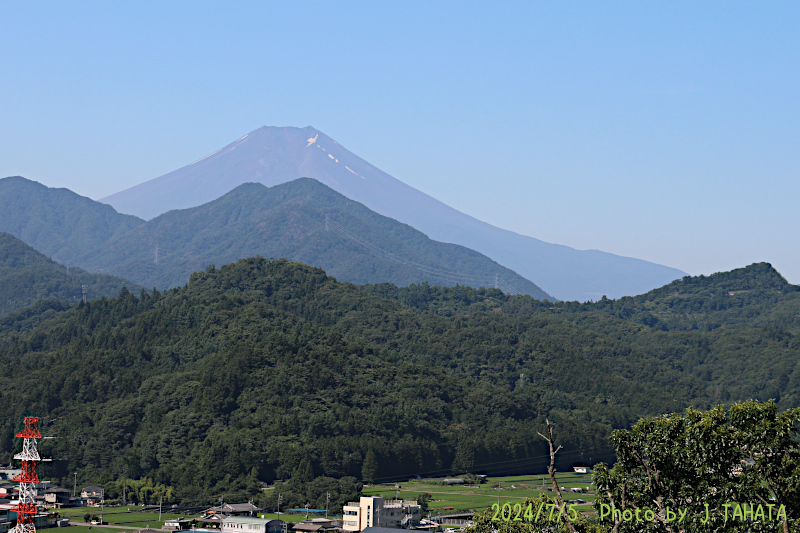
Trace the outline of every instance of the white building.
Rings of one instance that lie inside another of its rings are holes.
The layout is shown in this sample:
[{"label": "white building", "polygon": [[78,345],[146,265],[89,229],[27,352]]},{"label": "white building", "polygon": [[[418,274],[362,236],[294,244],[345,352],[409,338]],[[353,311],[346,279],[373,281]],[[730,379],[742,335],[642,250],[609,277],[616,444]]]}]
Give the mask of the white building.
[{"label": "white building", "polygon": [[285,523],[279,520],[262,518],[248,517],[235,517],[231,516],[222,518],[220,524],[221,533],[272,533],[285,531]]},{"label": "white building", "polygon": [[343,529],[347,532],[359,532],[368,527],[403,528],[410,528],[418,525],[421,519],[421,508],[417,501],[409,500],[385,500],[379,496],[374,497],[361,497],[359,502],[350,502],[343,507]]}]

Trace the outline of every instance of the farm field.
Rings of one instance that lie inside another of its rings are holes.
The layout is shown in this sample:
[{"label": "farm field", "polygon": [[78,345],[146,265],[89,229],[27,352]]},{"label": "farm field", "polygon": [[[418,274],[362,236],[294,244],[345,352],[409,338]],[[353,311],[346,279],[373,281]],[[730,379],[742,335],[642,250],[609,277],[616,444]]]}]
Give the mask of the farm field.
[{"label": "farm field", "polygon": [[[545,488],[552,488],[552,484],[547,474],[487,478],[487,482],[477,486],[453,485],[443,485],[424,480],[412,481],[400,483],[379,484],[365,487],[362,493],[366,496],[382,496],[387,499],[417,499],[420,494],[427,493],[432,496],[428,506],[433,513],[450,510],[443,508],[452,507],[453,512],[463,510],[484,510],[499,502],[501,506],[505,503],[521,503],[524,499],[536,497],[543,493],[555,494]],[[585,508],[587,512],[595,498],[590,475],[569,473],[557,473],[556,478],[560,486],[567,489],[563,493],[565,500],[583,499],[587,502]],[[571,492],[571,488],[589,489],[588,493],[575,494]]]},{"label": "farm field", "polygon": [[[160,530],[166,520],[192,516],[183,514],[180,515],[163,511],[159,522],[159,512],[142,512],[140,507],[133,506],[128,507],[105,507],[102,514],[105,524],[129,527],[133,530],[149,527]],[[100,516],[101,509],[97,507],[74,507],[59,510],[61,517],[70,517],[73,522],[83,522],[85,514]],[[92,533],[101,533],[103,526],[92,526]],[[77,533],[77,528],[88,526],[74,526],[69,531]],[[117,533],[123,530],[115,528],[104,528]]]},{"label": "farm field", "polygon": [[[486,483],[478,485],[445,485],[425,480],[417,480],[399,483],[378,484],[364,487],[363,496],[382,496],[387,499],[417,499],[420,494],[427,493],[432,497],[427,507],[434,514],[472,510],[479,511],[489,508],[499,500],[500,505],[522,503],[525,499],[539,496],[543,492],[550,495],[555,493],[544,489],[552,487],[549,477],[543,474],[487,478]],[[200,511],[186,511],[179,514],[163,512],[159,521],[158,512],[144,511],[138,506],[104,507],[103,518],[107,524],[120,527],[91,526],[91,532],[87,526],[72,526],[69,531],[73,533],[121,533],[127,529],[133,531],[147,527],[159,529],[165,521],[182,517],[195,518],[200,516]],[[583,499],[587,503],[579,505],[581,510],[591,513],[591,504],[595,498],[590,476],[570,473],[557,473],[556,477],[560,486],[565,488],[564,494],[565,500]],[[85,514],[100,516],[100,507],[62,508],[58,513],[63,517],[70,517],[73,522],[83,522]],[[268,518],[278,518],[288,522],[300,522],[305,518],[305,514],[290,514],[258,513]],[[588,493],[572,493],[571,488],[589,489]],[[164,510],[170,509],[165,505]]]},{"label": "farm field", "polygon": [[65,529],[60,529],[57,531],[63,531],[71,533],[127,533],[135,533],[139,529],[134,527],[128,530],[123,529],[98,526],[71,526]]},{"label": "farm field", "polygon": [[[105,507],[103,514],[103,519],[107,525],[130,527],[132,531],[148,527],[156,529],[161,528],[166,520],[181,518],[197,518],[201,515],[200,511],[188,511],[178,514],[167,512],[162,512],[161,521],[157,512],[145,512],[135,505],[127,507]],[[83,522],[85,513],[100,516],[100,507],[74,507],[57,510],[61,517],[69,517],[73,522]],[[297,523],[305,519],[305,514],[269,513],[261,513],[257,515],[272,519],[276,518],[289,522]],[[116,528],[103,528],[103,526],[92,526],[92,533],[105,533],[105,529],[118,533],[124,530]],[[72,533],[86,533],[77,529],[81,528],[87,529],[87,526],[75,526],[68,530]]]}]

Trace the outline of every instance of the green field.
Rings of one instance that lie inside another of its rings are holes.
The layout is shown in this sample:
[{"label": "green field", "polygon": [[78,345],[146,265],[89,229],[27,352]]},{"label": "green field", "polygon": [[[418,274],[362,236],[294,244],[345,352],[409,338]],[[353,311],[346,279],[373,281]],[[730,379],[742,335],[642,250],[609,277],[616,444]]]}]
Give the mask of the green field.
[{"label": "green field", "polygon": [[[85,526],[70,526],[69,529],[65,529],[64,531],[68,531],[70,533],[125,533],[126,530],[122,529],[114,528],[108,528],[100,526],[93,526],[89,527]],[[131,532],[136,531],[136,528],[131,528]]]},{"label": "green field", "polygon": [[[441,513],[445,507],[453,507],[453,511],[482,510],[490,507],[499,501],[501,505],[508,502],[512,505],[540,495],[545,487],[553,487],[547,475],[528,475],[524,476],[492,477],[479,486],[443,485],[422,481],[415,481],[372,485],[364,488],[363,496],[382,496],[387,499],[394,499],[398,494],[401,499],[413,500],[423,493],[432,495],[428,507],[433,514]],[[107,524],[128,527],[133,531],[146,527],[161,528],[166,520],[180,518],[196,518],[200,516],[199,512],[179,514],[163,512],[159,521],[158,512],[142,512],[140,506],[104,507],[103,518]],[[560,487],[565,487],[564,500],[584,499],[587,503],[580,508],[588,512],[595,497],[590,476],[570,473],[555,474]],[[82,522],[85,513],[100,516],[100,507],[78,507],[59,510],[60,516],[72,518],[72,522]],[[92,526],[91,531],[85,526],[71,526],[70,533],[123,533],[125,529]],[[265,518],[278,518],[288,522],[300,522],[306,517],[302,514],[265,514]],[[569,490],[574,487],[589,488],[589,493],[574,494]],[[552,491],[545,491],[545,494],[554,495]]]},{"label": "green field", "polygon": [[[201,513],[197,512],[191,513],[176,514],[169,512],[162,512],[161,521],[157,512],[142,512],[140,507],[130,506],[128,507],[104,507],[103,518],[105,524],[129,527],[133,530],[149,527],[156,529],[161,528],[166,520],[181,518],[199,518]],[[61,517],[69,517],[73,522],[83,522],[84,515],[88,513],[100,517],[100,507],[74,507],[57,510]],[[277,518],[289,522],[297,523],[305,519],[305,514],[289,514],[283,513],[279,515],[272,513],[258,513],[266,518]],[[104,528],[100,526],[92,526],[92,533],[105,533],[109,532],[120,533],[125,530],[114,528]],[[74,526],[69,530],[73,533],[86,533],[87,526]]]},{"label": "green field", "polygon": [[[446,507],[453,507],[455,511],[464,510],[480,510],[488,508],[499,501],[501,506],[504,502],[519,503],[525,499],[539,496],[543,492],[552,496],[554,492],[545,490],[546,486],[552,488],[552,483],[547,475],[525,475],[523,476],[495,477],[487,478],[486,483],[476,486],[453,485],[449,486],[416,481],[374,485],[367,487],[362,491],[365,496],[382,496],[387,499],[398,497],[402,499],[416,499],[421,493],[429,493],[432,499],[428,506],[431,511],[435,513]],[[588,512],[595,496],[590,475],[569,473],[555,474],[560,487],[567,489],[562,492],[565,500],[582,499],[586,501],[585,508]],[[570,491],[573,487],[589,489],[588,493],[575,494]],[[400,489],[395,488],[398,484]]]},{"label": "green field", "polygon": [[[176,514],[163,511],[160,522],[158,512],[141,512],[139,507],[132,506],[128,507],[105,507],[102,514],[105,524],[117,525],[129,527],[133,530],[148,527],[160,529],[166,520],[174,519],[185,516],[189,519],[190,516]],[[83,522],[84,515],[88,513],[99,517],[101,513],[100,507],[74,507],[58,510],[59,514],[63,517],[70,517],[73,522]],[[92,526],[92,533],[104,533],[105,529],[117,533],[124,531],[116,528],[104,528],[100,526]],[[77,531],[77,528],[86,528],[86,526],[76,526],[69,531]]]}]

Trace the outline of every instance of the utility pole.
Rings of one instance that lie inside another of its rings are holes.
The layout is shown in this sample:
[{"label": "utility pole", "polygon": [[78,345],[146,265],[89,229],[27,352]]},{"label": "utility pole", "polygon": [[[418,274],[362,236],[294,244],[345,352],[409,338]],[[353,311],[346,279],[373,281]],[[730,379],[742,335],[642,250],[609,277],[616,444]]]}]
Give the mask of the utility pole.
[{"label": "utility pole", "polygon": [[123,505],[126,505],[126,496],[127,480],[123,480]]},{"label": "utility pole", "polygon": [[159,507],[159,519],[158,517],[159,522],[161,521],[162,511],[162,509],[163,495],[160,496]]},{"label": "utility pole", "polygon": [[329,492],[326,492],[326,520],[328,517],[328,510],[329,506],[330,494]]},{"label": "utility pole", "polygon": [[74,498],[76,494],[77,476],[77,472],[78,471],[74,472],[74,483],[72,497]]},{"label": "utility pole", "polygon": [[103,522],[104,500],[104,488],[102,488],[101,491],[101,510],[100,523],[102,526]]},{"label": "utility pole", "polygon": [[277,506],[277,513],[275,514],[280,514],[280,508],[282,500],[282,494],[280,494],[278,495]]}]

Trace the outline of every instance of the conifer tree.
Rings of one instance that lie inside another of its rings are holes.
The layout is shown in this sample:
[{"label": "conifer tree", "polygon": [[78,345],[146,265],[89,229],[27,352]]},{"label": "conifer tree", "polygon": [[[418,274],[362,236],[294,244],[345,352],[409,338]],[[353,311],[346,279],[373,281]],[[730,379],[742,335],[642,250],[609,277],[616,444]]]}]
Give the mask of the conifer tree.
[{"label": "conifer tree", "polygon": [[367,453],[362,468],[362,478],[365,483],[374,483],[377,474],[378,466],[377,459],[373,449],[371,447]]}]

